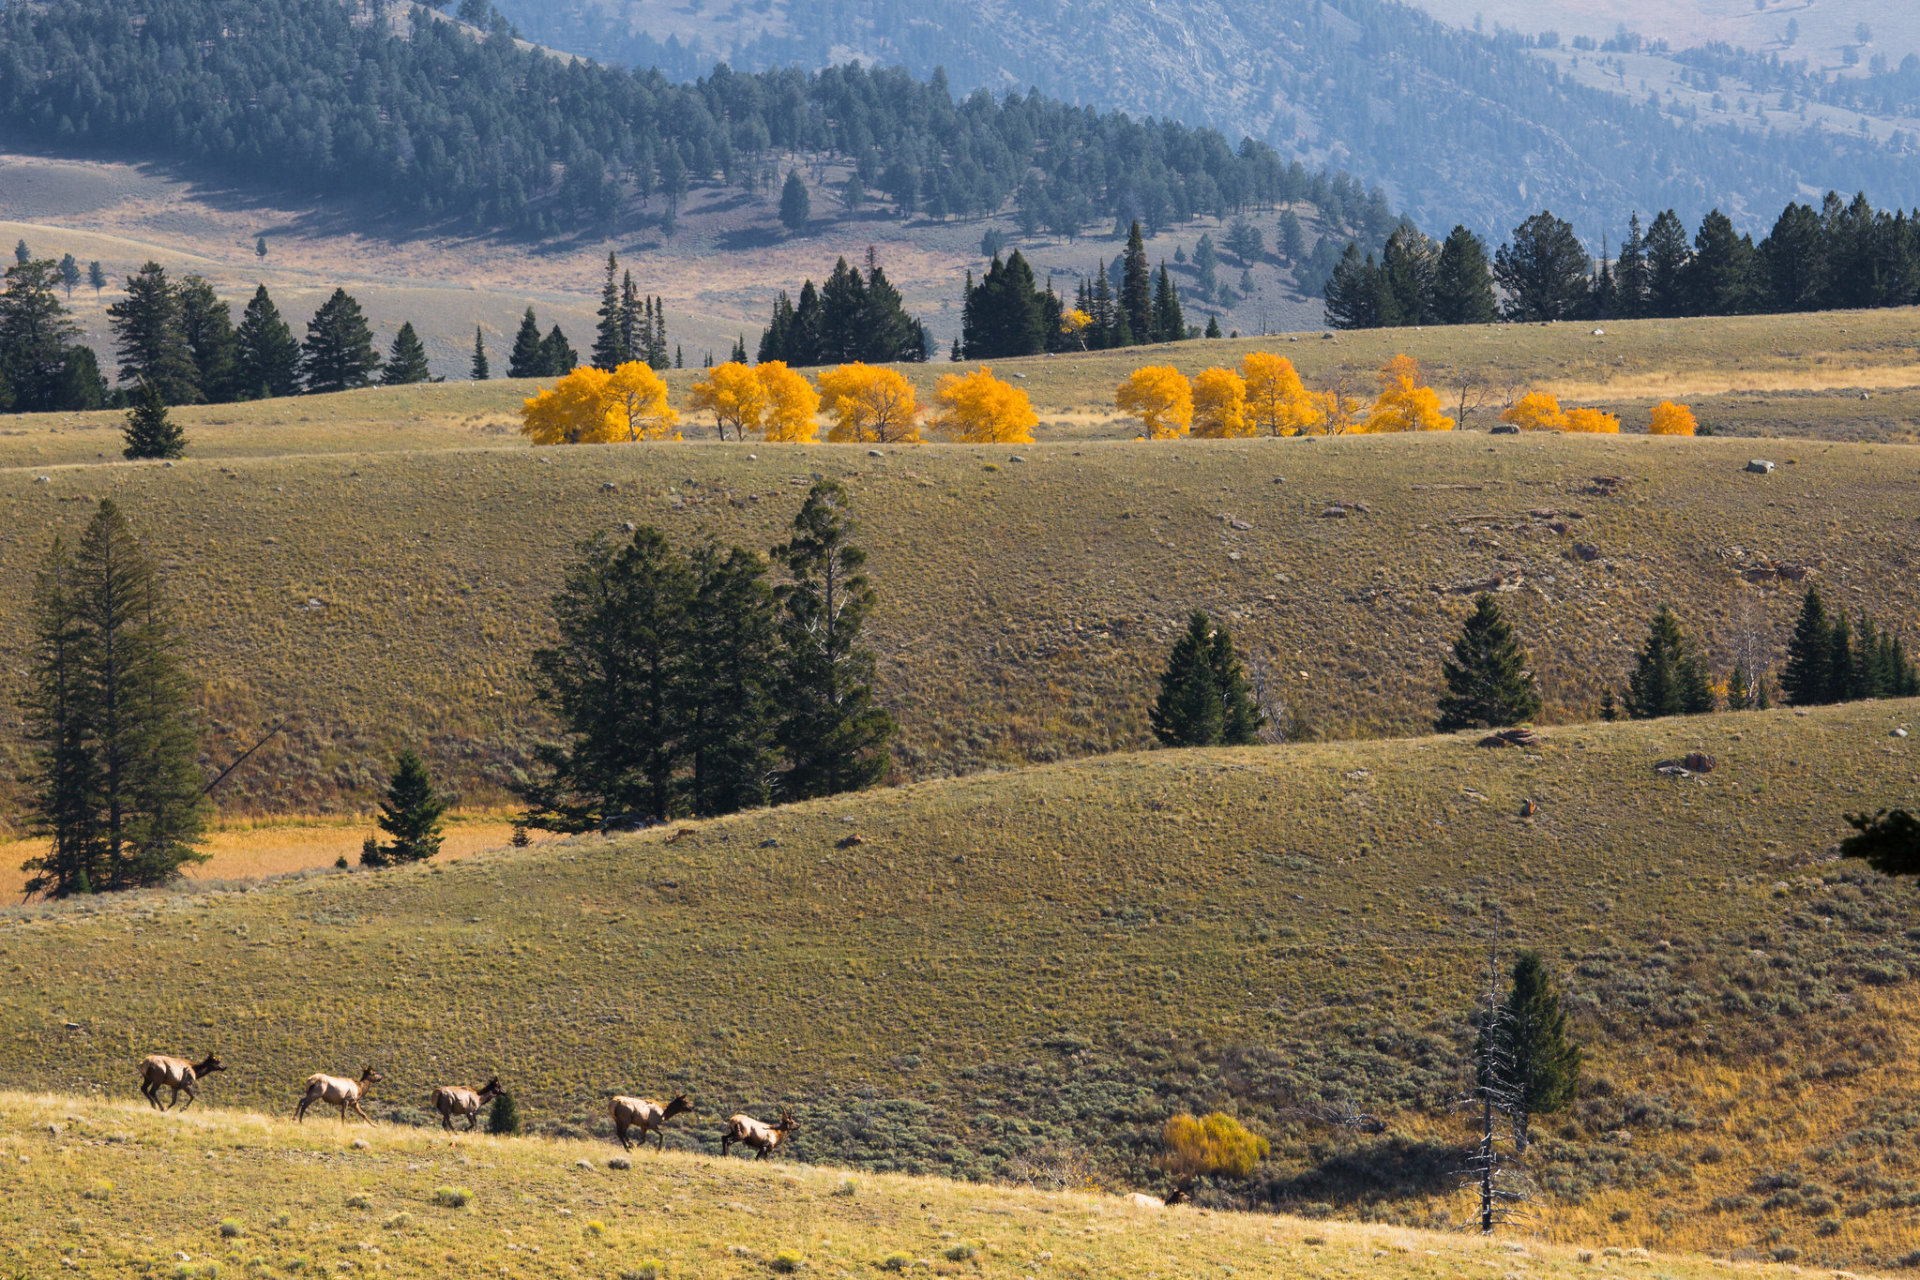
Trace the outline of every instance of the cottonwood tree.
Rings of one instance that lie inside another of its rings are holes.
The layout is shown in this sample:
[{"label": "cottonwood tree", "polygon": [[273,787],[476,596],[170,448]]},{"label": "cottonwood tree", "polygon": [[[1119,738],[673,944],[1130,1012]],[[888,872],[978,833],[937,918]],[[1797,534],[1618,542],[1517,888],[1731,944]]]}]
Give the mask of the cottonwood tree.
[{"label": "cottonwood tree", "polygon": [[847,490],[835,480],[816,481],[795,520],[791,540],[775,548],[772,556],[790,578],[776,589],[780,646],[777,698],[784,715],[776,734],[787,761],[777,787],[782,799],[800,799],[866,788],[884,778],[892,764],[886,748],[897,730],[891,715],[874,700],[875,658],[863,641],[862,631],[877,597],[864,571],[866,552],[853,542]]},{"label": "cottonwood tree", "polygon": [[1538,716],[1541,706],[1538,683],[1530,667],[1530,659],[1494,596],[1484,593],[1476,598],[1474,612],[1469,616],[1442,672],[1449,691],[1440,701],[1435,723],[1438,732],[1451,732],[1472,728],[1496,728],[1519,724]]},{"label": "cottonwood tree", "polygon": [[918,427],[920,413],[912,384],[894,369],[856,362],[837,367],[819,375],[819,388],[826,412],[833,420],[827,439],[834,442],[875,443],[921,443]]},{"label": "cottonwood tree", "polygon": [[983,444],[1031,443],[1038,418],[1025,391],[993,375],[989,366],[967,375],[945,374],[935,389],[933,425],[961,442]]},{"label": "cottonwood tree", "polygon": [[363,848],[361,862],[369,867],[386,867],[430,859],[439,852],[442,842],[442,818],[448,806],[445,797],[436,793],[424,760],[410,748],[398,755],[390,781],[381,803],[376,823],[391,839],[384,843],[370,836]]},{"label": "cottonwood tree", "polygon": [[57,539],[36,581],[27,691],[23,701],[31,750],[28,806],[32,831],[50,842],[46,852],[26,862],[28,893],[56,896],[165,884],[188,863],[200,861],[207,811],[188,686],[178,658],[178,641],[156,573],[116,503],[105,499],[73,549]]},{"label": "cottonwood tree", "polygon": [[1193,390],[1191,381],[1173,366],[1147,366],[1134,370],[1115,392],[1115,406],[1140,421],[1148,439],[1169,439],[1187,435],[1191,429],[1194,413]]}]

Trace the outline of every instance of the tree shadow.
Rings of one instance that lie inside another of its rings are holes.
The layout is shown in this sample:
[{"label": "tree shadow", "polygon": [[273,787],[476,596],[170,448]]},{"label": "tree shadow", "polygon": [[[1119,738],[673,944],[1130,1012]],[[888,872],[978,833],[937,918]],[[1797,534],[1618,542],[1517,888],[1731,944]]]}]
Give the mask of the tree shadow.
[{"label": "tree shadow", "polygon": [[1328,1156],[1313,1167],[1288,1175],[1276,1175],[1257,1182],[1250,1188],[1254,1201],[1293,1211],[1305,1206],[1327,1205],[1337,1211],[1357,1205],[1426,1197],[1450,1191],[1457,1183],[1468,1156],[1467,1149],[1457,1145],[1412,1140],[1394,1135]]}]

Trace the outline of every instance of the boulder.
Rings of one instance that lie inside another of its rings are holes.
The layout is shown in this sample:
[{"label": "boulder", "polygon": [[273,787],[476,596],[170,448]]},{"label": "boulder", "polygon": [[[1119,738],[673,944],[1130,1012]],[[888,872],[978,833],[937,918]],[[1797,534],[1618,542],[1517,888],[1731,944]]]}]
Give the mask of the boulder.
[{"label": "boulder", "polygon": [[1759,459],[1752,459],[1746,465],[1744,470],[1750,473],[1763,474],[1771,474],[1775,468],[1775,464],[1769,460]]}]

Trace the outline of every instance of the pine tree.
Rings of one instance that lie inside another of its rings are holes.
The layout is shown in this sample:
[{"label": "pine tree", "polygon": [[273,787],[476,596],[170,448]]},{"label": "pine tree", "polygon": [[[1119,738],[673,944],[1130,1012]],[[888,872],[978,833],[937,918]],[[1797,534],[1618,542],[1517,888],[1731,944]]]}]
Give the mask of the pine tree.
[{"label": "pine tree", "polygon": [[483,331],[480,326],[476,326],[475,338],[469,376],[472,381],[485,381],[490,379],[490,365],[485,346]]},{"label": "pine tree", "polygon": [[22,237],[17,241],[14,251],[16,263],[23,266],[34,260],[33,254]]},{"label": "pine tree", "polygon": [[522,1123],[516,1103],[511,1093],[504,1091],[496,1095],[490,1106],[487,1123],[487,1133],[498,1136],[517,1136],[522,1131]]},{"label": "pine tree", "polygon": [[70,303],[74,288],[78,286],[82,278],[81,270],[77,260],[71,253],[66,253],[60,261],[58,270],[63,285],[66,291],[67,299]]},{"label": "pine tree", "polygon": [[1667,317],[1685,315],[1691,310],[1686,276],[1691,254],[1684,225],[1673,210],[1669,209],[1657,216],[1648,231],[1646,241],[1648,285],[1648,312],[1653,315]]},{"label": "pine tree", "polygon": [[224,403],[240,397],[236,384],[237,339],[232,323],[230,305],[219,298],[209,282],[197,275],[189,275],[181,280],[176,288],[182,334],[195,370],[195,381],[203,400],[209,403]]},{"label": "pine tree", "polygon": [[1190,615],[1187,629],[1173,646],[1160,682],[1160,692],[1149,714],[1150,727],[1162,745],[1175,748],[1213,745],[1219,741],[1226,721],[1219,680],[1212,662],[1212,623],[1205,613],[1196,609]]},{"label": "pine tree", "polygon": [[862,643],[861,633],[876,596],[864,572],[865,552],[850,540],[855,528],[847,515],[848,493],[836,480],[816,481],[794,523],[794,537],[774,551],[774,559],[786,568],[790,580],[778,588],[781,671],[777,683],[778,704],[785,714],[776,735],[788,762],[778,784],[783,799],[802,799],[861,789],[883,780],[891,764],[886,746],[896,731],[892,716],[873,701],[874,656]]},{"label": "pine tree", "polygon": [[774,768],[775,707],[773,701],[776,642],[773,592],[766,582],[767,566],[761,557],[737,546],[723,557],[717,546],[709,542],[690,557],[695,584],[687,620],[683,671],[676,677],[679,719],[684,726],[685,794],[692,812],[705,817],[765,805]]},{"label": "pine tree", "polygon": [[804,182],[795,168],[790,170],[781,193],[779,205],[779,219],[790,232],[798,232],[806,226],[811,216],[810,197]]},{"label": "pine tree", "polygon": [[1324,318],[1329,327],[1340,329],[1364,329],[1381,327],[1389,318],[1383,314],[1382,297],[1386,292],[1382,278],[1371,254],[1362,256],[1356,243],[1349,243],[1335,267],[1324,290]]},{"label": "pine tree", "polygon": [[610,251],[608,255],[592,358],[594,367],[610,372],[628,360],[627,324],[616,274],[618,264],[616,254]]},{"label": "pine tree", "polygon": [[749,358],[744,338],[744,333],[737,334],[736,341],[731,350],[728,358],[730,362],[743,364],[748,362]]},{"label": "pine tree", "polygon": [[1157,341],[1165,343],[1182,340],[1186,337],[1186,328],[1177,290],[1171,280],[1164,261],[1160,267],[1155,285],[1154,320]]},{"label": "pine tree", "polygon": [[1832,704],[1853,700],[1858,694],[1856,683],[1858,668],[1855,660],[1851,626],[1843,610],[1835,610],[1829,634],[1829,666],[1825,702]]},{"label": "pine tree", "polygon": [[1588,292],[1590,261],[1571,224],[1545,211],[1533,216],[1514,229],[1510,243],[1496,250],[1492,276],[1507,295],[1505,310],[1509,319],[1519,321],[1543,321],[1573,318],[1584,308]]},{"label": "pine tree", "polygon": [[1468,228],[1456,225],[1441,247],[1434,274],[1434,316],[1440,324],[1487,324],[1498,319],[1490,266],[1484,242]]},{"label": "pine tree", "polygon": [[150,261],[127,280],[126,296],[106,309],[120,358],[119,377],[127,383],[151,383],[169,404],[191,404],[201,402],[196,371],[182,325],[179,298],[163,267]]},{"label": "pine tree", "polygon": [[1217,315],[1210,313],[1207,325],[1203,336],[1210,339],[1217,339],[1223,336]]},{"label": "pine tree", "polygon": [[183,456],[185,440],[182,428],[170,419],[166,403],[151,383],[141,383],[134,406],[129,410],[123,431],[124,446],[123,456],[131,460],[154,459],[175,459]]},{"label": "pine tree", "polygon": [[578,366],[578,355],[557,323],[542,341],[541,346],[542,363],[545,371],[544,376],[559,377],[571,372]]},{"label": "pine tree", "polygon": [[411,322],[404,322],[397,333],[381,371],[381,385],[392,386],[405,385],[429,381],[431,376],[426,352]]},{"label": "pine tree", "polygon": [[1209,663],[1221,703],[1221,729],[1217,740],[1220,745],[1237,746],[1257,744],[1265,716],[1254,702],[1252,688],[1230,636],[1223,626],[1214,630],[1210,645]]},{"label": "pine tree", "polygon": [[512,378],[535,378],[548,376],[546,354],[542,346],[542,338],[533,308],[528,307],[509,357],[508,376]]},{"label": "pine tree", "polygon": [[1694,645],[1681,629],[1670,607],[1661,605],[1650,625],[1648,637],[1630,677],[1625,709],[1632,719],[1645,719],[1713,712],[1714,698],[1703,659]]},{"label": "pine tree", "polygon": [[7,269],[4,292],[0,292],[0,384],[9,387],[15,411],[30,412],[85,407],[71,403],[69,367],[76,352],[90,349],[74,344],[80,333],[56,295],[53,263],[37,261]]},{"label": "pine tree", "polygon": [[1125,317],[1127,330],[1133,343],[1145,344],[1155,341],[1154,315],[1151,276],[1139,222],[1134,220],[1129,230],[1117,308]]},{"label": "pine tree", "polygon": [[308,323],[301,361],[308,393],[336,392],[369,386],[381,362],[373,346],[372,332],[356,299],[338,287]]},{"label": "pine tree", "polygon": [[1582,1053],[1569,1034],[1566,1016],[1542,956],[1529,950],[1516,959],[1511,990],[1499,1009],[1491,1031],[1499,1049],[1490,1059],[1499,1063],[1505,1089],[1511,1103],[1516,1148],[1524,1155],[1529,1144],[1531,1119],[1564,1110],[1578,1091]]},{"label": "pine tree", "polygon": [[1498,728],[1527,722],[1539,714],[1541,702],[1537,681],[1529,668],[1529,658],[1492,594],[1483,594],[1476,598],[1474,613],[1469,616],[1442,672],[1450,692],[1439,701],[1436,730],[1447,733],[1470,728]]},{"label": "pine tree", "polygon": [[109,281],[101,263],[97,260],[93,260],[89,264],[87,275],[89,285],[95,289],[97,298],[101,293]]},{"label": "pine tree", "polygon": [[1756,701],[1756,694],[1744,661],[1736,661],[1728,680],[1727,691],[1727,709],[1733,711],[1753,709]]},{"label": "pine tree", "polygon": [[636,361],[644,363],[648,361],[647,343],[641,327],[644,316],[644,307],[630,271],[624,273],[620,299],[620,342],[622,354],[621,363]]},{"label": "pine tree", "polygon": [[203,839],[206,814],[188,686],[177,656],[177,640],[156,575],[115,502],[103,500],[70,557],[57,543],[37,590],[35,678],[27,699],[35,756],[33,810],[39,829],[53,838],[48,853],[29,862],[29,892],[55,895],[158,885],[174,878],[184,864],[204,858],[193,847]]},{"label": "pine tree", "polygon": [[1817,587],[1809,586],[1789,644],[1787,662],[1781,676],[1781,690],[1788,704],[1795,706],[1823,705],[1831,701],[1830,689],[1833,664],[1832,625]]},{"label": "pine tree", "polygon": [[378,825],[392,840],[385,844],[371,838],[363,848],[362,864],[374,867],[394,866],[429,859],[439,852],[442,842],[442,819],[448,803],[435,792],[426,765],[417,753],[408,748],[399,754],[377,818]]},{"label": "pine tree", "polygon": [[266,398],[297,395],[300,390],[300,347],[263,284],[258,286],[244,313],[236,334],[235,379],[236,390],[241,396]]}]

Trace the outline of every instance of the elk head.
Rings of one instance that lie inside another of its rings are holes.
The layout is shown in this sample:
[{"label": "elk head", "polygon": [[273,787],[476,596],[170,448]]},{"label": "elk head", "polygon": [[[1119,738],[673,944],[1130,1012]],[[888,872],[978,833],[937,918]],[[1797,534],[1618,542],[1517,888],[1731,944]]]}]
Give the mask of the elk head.
[{"label": "elk head", "polygon": [[498,1096],[505,1091],[496,1077],[491,1077],[479,1092],[480,1099],[484,1102]]},{"label": "elk head", "polygon": [[780,1122],[773,1127],[776,1131],[785,1133],[797,1130],[799,1123],[790,1110],[783,1108],[782,1116]]},{"label": "elk head", "polygon": [[203,1062],[195,1065],[193,1069],[196,1077],[203,1078],[213,1073],[226,1070],[224,1063],[215,1054],[209,1054]]},{"label": "elk head", "polygon": [[367,1089],[383,1080],[383,1076],[368,1065],[364,1070],[359,1082],[363,1089]]},{"label": "elk head", "polygon": [[692,1104],[683,1093],[674,1096],[666,1105],[664,1109],[664,1118],[670,1118],[679,1114],[692,1111]]}]

